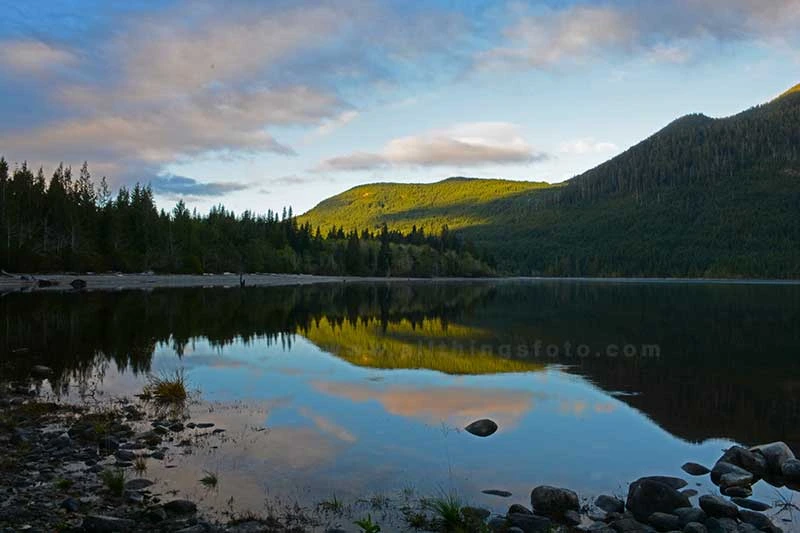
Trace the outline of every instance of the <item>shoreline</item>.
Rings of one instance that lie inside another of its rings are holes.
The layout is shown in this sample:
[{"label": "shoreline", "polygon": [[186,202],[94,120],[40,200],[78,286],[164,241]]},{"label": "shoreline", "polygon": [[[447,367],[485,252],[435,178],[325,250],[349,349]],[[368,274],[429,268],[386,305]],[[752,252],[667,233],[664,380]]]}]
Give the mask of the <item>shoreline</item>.
[{"label": "shoreline", "polygon": [[[531,282],[541,283],[554,282],[616,284],[677,284],[750,285],[800,286],[800,280],[786,279],[692,278],[634,277],[532,277],[520,276],[475,278],[455,277],[409,278],[399,277],[322,276],[306,274],[244,274],[245,287],[263,287],[296,286],[318,284],[349,283],[488,283]],[[0,277],[0,292],[27,291],[76,291],[70,284],[75,280],[82,280],[86,283],[85,290],[146,290],[160,288],[239,288],[239,274],[209,274],[199,275],[177,274],[81,274],[59,273],[54,274],[12,274]],[[37,280],[47,280],[53,284],[45,287],[38,285]]]}]

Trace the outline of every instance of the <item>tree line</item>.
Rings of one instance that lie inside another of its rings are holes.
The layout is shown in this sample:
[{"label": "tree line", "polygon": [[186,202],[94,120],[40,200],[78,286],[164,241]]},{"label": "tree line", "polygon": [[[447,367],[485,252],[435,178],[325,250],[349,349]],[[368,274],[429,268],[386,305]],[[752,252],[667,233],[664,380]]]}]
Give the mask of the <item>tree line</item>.
[{"label": "tree line", "polygon": [[75,176],[69,166],[59,165],[48,181],[41,167],[35,173],[26,162],[11,169],[5,158],[0,157],[0,268],[15,272],[95,271],[182,273],[262,272],[368,276],[486,276],[494,273],[494,259],[443,226],[437,235],[415,227],[405,233],[382,226],[379,230],[333,227],[323,234],[319,227],[299,223],[289,207],[279,214],[270,210],[263,216],[247,210],[239,216],[222,206],[213,207],[206,216],[190,210],[182,200],[169,212],[157,208],[151,186],[138,184],[131,188],[123,187],[113,196],[104,177],[95,185],[86,162]]}]

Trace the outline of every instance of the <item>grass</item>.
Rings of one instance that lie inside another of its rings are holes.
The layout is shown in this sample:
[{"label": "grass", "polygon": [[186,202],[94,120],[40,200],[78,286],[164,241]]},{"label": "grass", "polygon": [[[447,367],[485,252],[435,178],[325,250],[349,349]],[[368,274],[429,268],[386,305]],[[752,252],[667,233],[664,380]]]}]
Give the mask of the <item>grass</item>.
[{"label": "grass", "polygon": [[330,499],[321,501],[318,505],[318,508],[323,511],[335,514],[342,514],[344,510],[344,505],[342,501],[338,499],[334,492],[334,494]]},{"label": "grass", "polygon": [[463,503],[459,497],[454,491],[447,493],[443,493],[441,496],[425,500],[424,505],[426,509],[434,514],[434,520],[438,523],[440,530],[450,532],[462,531],[464,527],[464,518],[462,512]]},{"label": "grass", "polygon": [[144,474],[147,470],[147,460],[144,456],[138,455],[135,459],[133,463],[133,467],[135,472],[139,475]]},{"label": "grass", "polygon": [[170,406],[175,405],[184,405],[188,399],[188,395],[185,378],[182,370],[176,370],[174,373],[157,376],[152,375],[148,377],[148,383],[144,388],[141,396],[146,400],[154,403],[160,405]]},{"label": "grass", "polygon": [[58,489],[62,491],[66,491],[70,489],[74,484],[72,480],[64,478],[61,478],[57,480],[55,484]]},{"label": "grass", "polygon": [[113,495],[119,497],[123,496],[125,483],[125,473],[123,469],[108,469],[103,472],[101,478],[108,491]]},{"label": "grass", "polygon": [[204,471],[205,476],[200,479],[200,483],[204,486],[209,489],[213,489],[217,487],[218,483],[218,474],[213,472],[208,471]]},{"label": "grass", "polygon": [[353,523],[360,528],[362,533],[378,533],[381,531],[381,527],[377,524],[372,521],[371,514],[366,517],[356,521]]}]

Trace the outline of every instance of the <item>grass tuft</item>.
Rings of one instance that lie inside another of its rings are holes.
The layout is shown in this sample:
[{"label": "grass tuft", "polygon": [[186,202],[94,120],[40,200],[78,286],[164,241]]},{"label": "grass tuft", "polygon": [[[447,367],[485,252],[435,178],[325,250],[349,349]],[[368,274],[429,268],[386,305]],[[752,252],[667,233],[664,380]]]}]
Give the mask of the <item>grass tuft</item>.
[{"label": "grass tuft", "polygon": [[208,471],[204,471],[205,476],[200,479],[200,483],[207,488],[212,489],[217,487],[218,483],[218,474],[213,472]]},{"label": "grass tuft", "polygon": [[188,399],[188,393],[185,378],[182,370],[177,370],[172,374],[164,374],[160,376],[149,375],[147,385],[143,388],[142,398],[157,405],[166,407],[175,406],[181,406],[185,405]]},{"label": "grass tuft", "polygon": [[147,461],[145,457],[140,455],[135,458],[133,464],[133,468],[137,475],[143,475],[147,470]]},{"label": "grass tuft", "polygon": [[125,483],[125,473],[123,469],[108,469],[102,472],[102,480],[108,491],[114,496],[121,497],[124,495]]},{"label": "grass tuft", "polygon": [[353,523],[360,528],[362,533],[380,533],[381,529],[380,525],[377,524],[372,521],[371,514],[366,517],[356,521]]}]

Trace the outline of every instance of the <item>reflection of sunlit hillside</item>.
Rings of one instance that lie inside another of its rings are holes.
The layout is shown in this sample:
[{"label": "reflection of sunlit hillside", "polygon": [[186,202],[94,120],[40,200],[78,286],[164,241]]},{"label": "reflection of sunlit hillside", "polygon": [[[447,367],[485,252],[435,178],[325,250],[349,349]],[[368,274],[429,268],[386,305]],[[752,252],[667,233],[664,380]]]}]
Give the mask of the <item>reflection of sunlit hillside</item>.
[{"label": "reflection of sunlit hillside", "polygon": [[356,324],[346,321],[336,325],[324,318],[299,333],[321,348],[358,366],[391,369],[429,369],[451,374],[484,374],[534,371],[541,370],[543,366],[535,362],[499,357],[495,349],[485,346],[486,341],[480,330],[447,323],[440,320],[428,319],[413,323],[407,319],[386,323],[385,328],[381,321],[376,319],[360,320]]}]

